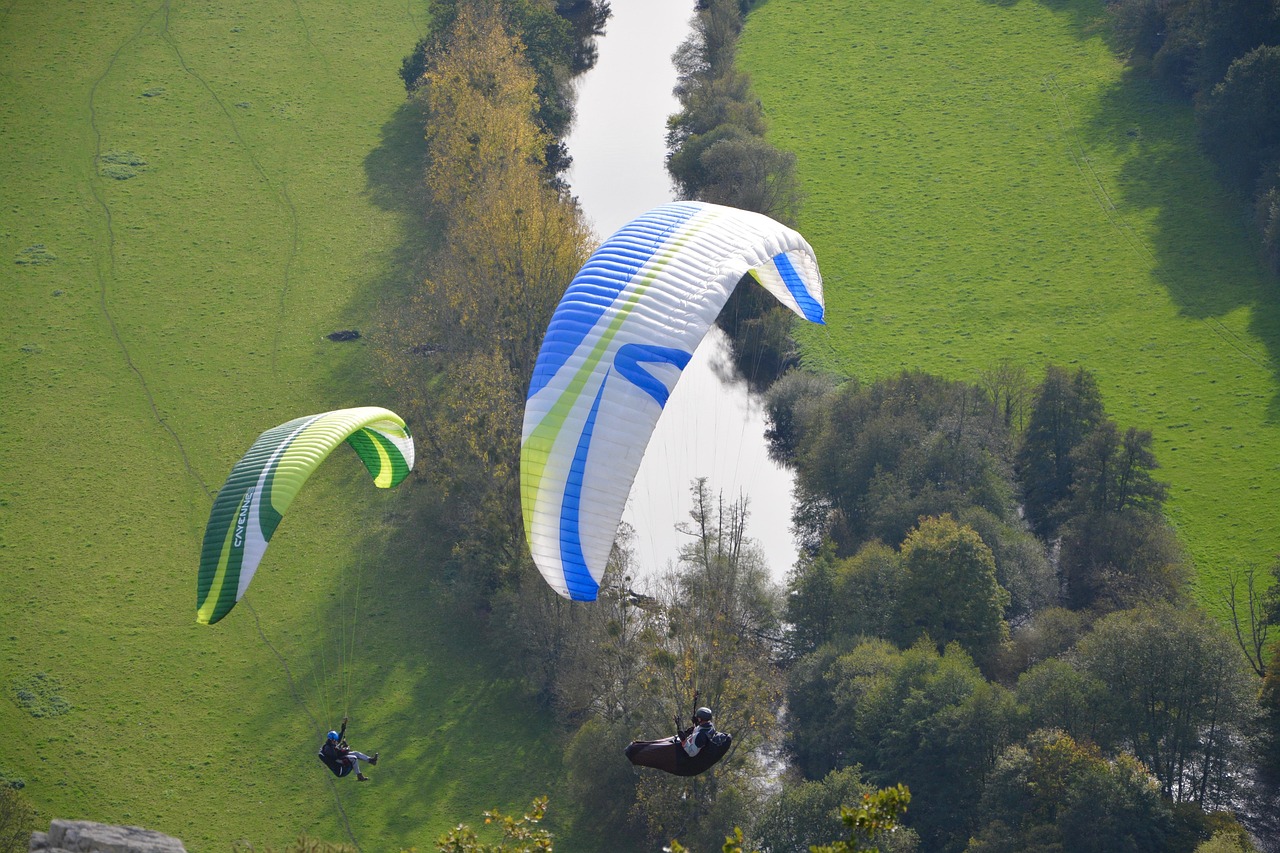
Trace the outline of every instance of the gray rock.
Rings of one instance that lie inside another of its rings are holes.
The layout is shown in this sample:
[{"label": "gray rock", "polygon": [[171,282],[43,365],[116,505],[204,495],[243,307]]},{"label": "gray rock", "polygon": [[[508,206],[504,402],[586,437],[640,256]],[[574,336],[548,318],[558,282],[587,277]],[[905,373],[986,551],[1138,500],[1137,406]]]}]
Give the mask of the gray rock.
[{"label": "gray rock", "polygon": [[186,849],[180,840],[155,831],[133,826],[114,826],[88,821],[74,821],[54,819],[47,833],[33,832],[28,850],[46,853],[186,853]]}]

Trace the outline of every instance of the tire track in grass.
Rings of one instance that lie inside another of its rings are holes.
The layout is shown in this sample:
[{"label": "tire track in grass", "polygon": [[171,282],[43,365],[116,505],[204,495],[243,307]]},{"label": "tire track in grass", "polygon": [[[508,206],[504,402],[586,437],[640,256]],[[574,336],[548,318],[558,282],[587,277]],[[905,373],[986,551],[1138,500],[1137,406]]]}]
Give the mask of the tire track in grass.
[{"label": "tire track in grass", "polygon": [[237,142],[244,151],[253,168],[287,211],[290,222],[290,247],[286,260],[278,299],[276,320],[271,353],[271,368],[273,377],[277,376],[277,365],[286,303],[291,284],[292,269],[298,253],[300,244],[300,230],[298,213],[283,179],[278,186],[269,176],[251,147],[244,138],[231,112],[207,80],[189,65],[170,30],[171,0],[167,0],[163,5],[163,25],[160,33],[161,37],[169,46],[183,71],[196,80],[212,99],[226,120]]},{"label": "tire track in grass", "polygon": [[[1159,262],[1154,253],[1144,240],[1135,233],[1132,227],[1122,220],[1118,209],[1102,178],[1096,170],[1079,136],[1069,102],[1054,74],[1044,77],[1044,86],[1054,106],[1059,129],[1065,141],[1068,155],[1114,229],[1119,232],[1134,251],[1156,266]],[[1200,318],[1220,339],[1250,362],[1264,370],[1270,370],[1267,358],[1259,353],[1251,343],[1229,328],[1217,318],[1207,314]]]},{"label": "tire track in grass", "polygon": [[[299,248],[299,221],[296,208],[283,181],[277,186],[267,174],[265,169],[241,133],[232,114],[207,80],[190,66],[170,31],[171,0],[166,0],[162,7],[163,23],[160,33],[161,37],[170,48],[183,71],[197,81],[217,105],[230,127],[235,138],[246,154],[257,173],[287,209],[291,224],[291,240],[278,302],[278,313],[273,341],[271,362],[273,377],[277,371],[277,362],[285,305],[291,282],[291,270]],[[284,657],[266,636],[257,613],[246,597],[244,602],[253,614],[260,638],[280,663],[296,703],[308,716],[316,732],[323,732],[321,726],[304,701]],[[363,851],[353,831],[334,778],[328,776],[328,781],[348,836],[356,849]],[[306,39],[310,45],[310,37],[303,20]]]},{"label": "tire track in grass", "polygon": [[326,72],[330,72],[330,67],[326,55],[317,48],[311,37],[309,27],[304,16],[301,8],[297,0],[292,0],[292,4],[303,32],[305,42],[315,55],[318,56]]},{"label": "tire track in grass", "polygon": [[195,469],[180,437],[160,412],[154,395],[145,376],[132,357],[110,307],[108,293],[110,286],[115,280],[115,235],[112,211],[102,191],[99,167],[102,154],[102,132],[99,126],[96,100],[99,89],[126,48],[138,39],[160,9],[145,18],[134,33],[122,42],[111,55],[104,70],[91,84],[88,100],[89,123],[94,142],[92,170],[89,180],[89,189],[103,216],[105,225],[106,245],[105,257],[97,255],[94,265],[100,312],[107,322],[114,340],[128,369],[136,378],[156,422],[169,434],[177,448],[187,474],[211,497],[214,493]]},{"label": "tire track in grass", "polygon": [[413,10],[414,0],[407,0],[406,5],[406,12],[410,21],[414,27],[420,39],[425,35],[423,28]]}]

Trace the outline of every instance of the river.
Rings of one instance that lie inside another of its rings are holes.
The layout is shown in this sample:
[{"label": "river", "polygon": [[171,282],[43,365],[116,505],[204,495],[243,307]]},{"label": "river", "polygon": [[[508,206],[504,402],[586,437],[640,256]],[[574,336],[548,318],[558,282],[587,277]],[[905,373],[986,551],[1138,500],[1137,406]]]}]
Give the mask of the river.
[{"label": "river", "polygon": [[[761,400],[748,392],[745,382],[732,376],[724,335],[714,328],[694,355],[665,407],[632,488],[623,520],[633,526],[641,585],[675,559],[687,536],[676,532],[676,524],[688,520],[690,481],[705,475],[711,487],[727,499],[747,498],[751,510],[746,533],[761,545],[775,580],[783,583],[798,554],[790,530],[793,475],[768,459],[764,437],[765,419]],[[666,119],[680,107],[672,92],[677,77],[670,57],[689,34],[694,8],[693,0],[614,0],[606,34],[598,40],[599,58],[595,67],[579,81],[575,127],[566,142],[574,161],[567,177],[597,235],[602,239],[648,208],[674,199],[665,164]]]}]

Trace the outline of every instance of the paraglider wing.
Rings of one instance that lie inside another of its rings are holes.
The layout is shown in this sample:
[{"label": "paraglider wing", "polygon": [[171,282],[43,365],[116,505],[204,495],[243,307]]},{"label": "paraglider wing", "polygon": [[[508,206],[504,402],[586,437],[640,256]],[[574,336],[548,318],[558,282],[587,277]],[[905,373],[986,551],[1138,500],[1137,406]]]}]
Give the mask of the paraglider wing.
[{"label": "paraglider wing", "polygon": [[603,243],[573,279],[553,315],[536,362],[527,399],[522,434],[521,479],[524,526],[533,557],[544,578],[562,597],[594,601],[630,488],[655,425],[681,373],[740,279],[749,273],[785,306],[811,322],[822,323],[824,308],[820,273],[812,249],[800,234],[761,214],[699,202],[678,202],[656,207],[629,223]]},{"label": "paraglider wing", "polygon": [[234,467],[215,500],[205,532],[198,576],[197,621],[204,624],[216,623],[241,599],[281,518],[310,474],[344,441],[359,455],[378,487],[391,488],[406,478],[414,463],[413,441],[403,420],[393,412],[376,406],[333,411],[299,418],[263,432]]}]

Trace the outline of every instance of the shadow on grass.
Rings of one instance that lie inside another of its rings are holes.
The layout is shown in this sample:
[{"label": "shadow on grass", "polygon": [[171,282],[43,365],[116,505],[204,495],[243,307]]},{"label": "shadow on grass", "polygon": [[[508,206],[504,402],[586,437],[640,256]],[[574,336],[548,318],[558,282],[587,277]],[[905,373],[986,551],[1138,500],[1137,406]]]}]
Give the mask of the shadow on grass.
[{"label": "shadow on grass", "polygon": [[[561,763],[553,717],[528,701],[509,656],[495,648],[483,614],[461,604],[444,571],[452,546],[443,533],[442,502],[429,481],[415,475],[390,492],[373,491],[360,465],[346,465],[331,474],[334,506],[350,493],[354,518],[340,521],[358,531],[359,540],[341,552],[350,563],[323,566],[326,593],[316,602],[312,624],[286,624],[263,614],[262,633],[287,663],[300,706],[293,719],[278,719],[265,710],[250,721],[255,728],[301,752],[302,767],[313,763],[317,818],[338,820],[325,768],[313,758],[325,731],[338,725],[344,709],[352,715],[349,737],[354,748],[383,756],[364,785],[350,778],[335,779],[337,798],[357,840],[369,851],[397,844],[432,850],[437,835],[462,821],[481,828],[484,809],[524,810],[535,795],[550,794]],[[380,320],[402,303],[426,275],[427,260],[440,238],[428,216],[422,115],[419,106],[405,102],[382,128],[380,145],[365,157],[367,191],[375,206],[390,213],[398,233],[353,294],[348,315],[365,319],[370,329],[320,381],[326,398],[380,401],[389,397],[377,360],[415,355],[387,353]],[[340,650],[353,619],[357,624],[354,649]],[[297,743],[302,727],[309,732],[306,743]],[[355,584],[360,588],[358,606],[353,605]]]},{"label": "shadow on grass", "polygon": [[[1176,120],[1187,108],[1183,102],[1162,93],[1156,85],[1129,71],[1120,83],[1106,91],[1096,114],[1087,117],[1080,131],[1085,150],[1107,148],[1119,151],[1123,165],[1115,181],[1099,186],[1100,197],[1114,205],[1107,213],[1123,232],[1123,208],[1154,211],[1156,226],[1150,244],[1126,234],[1135,250],[1151,255],[1154,276],[1183,316],[1204,322],[1230,352],[1232,358],[1261,367],[1280,381],[1280,289],[1275,276],[1266,271],[1251,233],[1248,205],[1219,182],[1192,132],[1188,132],[1191,119]],[[1221,318],[1242,308],[1250,311],[1249,337],[1238,335],[1221,322]],[[1269,401],[1268,418],[1274,422],[1280,419],[1280,396]]]},{"label": "shadow on grass", "polygon": [[[1123,207],[1155,211],[1156,228],[1151,246],[1131,233],[1123,234],[1135,250],[1152,256],[1155,276],[1183,316],[1203,321],[1237,359],[1254,363],[1280,381],[1280,282],[1263,265],[1251,223],[1249,202],[1232,193],[1216,176],[1191,127],[1187,102],[1164,92],[1159,86],[1130,69],[1118,83],[1105,92],[1096,114],[1084,117],[1080,127],[1062,127],[1065,135],[1079,134],[1073,155],[1086,179],[1095,182],[1094,191],[1118,230],[1124,232]],[[1029,0],[1069,18],[1080,39],[1101,37],[1116,54],[1122,53],[1105,5],[1099,0]],[[1123,166],[1114,186],[1093,176],[1087,161],[1087,151],[1106,148],[1118,152]],[[1220,318],[1242,308],[1250,310],[1249,338],[1240,336],[1220,322]],[[1278,394],[1268,404],[1268,420],[1280,422],[1280,398]],[[983,0],[991,5],[1014,6],[1021,0]]]},{"label": "shadow on grass", "polygon": [[[462,821],[480,829],[484,809],[523,810],[534,796],[551,793],[561,765],[554,719],[529,701],[508,657],[493,645],[484,615],[459,603],[438,569],[448,560],[448,543],[436,537],[441,507],[427,483],[415,479],[354,507],[360,539],[342,553],[356,555],[349,564],[325,567],[333,580],[316,603],[312,626],[282,623],[263,613],[263,633],[287,663],[301,704],[293,719],[281,719],[268,708],[252,716],[248,724],[268,742],[291,742],[306,772],[313,774],[319,810],[333,810],[327,771],[312,757],[328,727],[337,727],[344,712],[352,715],[348,736],[354,749],[382,754],[378,766],[363,768],[372,781],[360,785],[352,778],[334,780],[338,800],[355,837],[366,850],[397,849],[394,844],[430,850],[439,834]],[[367,476],[356,464],[331,485],[337,494],[368,492]]]},{"label": "shadow on grass", "polygon": [[425,184],[427,160],[424,133],[425,116],[418,102],[406,100],[381,130],[381,144],[367,155],[364,161],[369,197],[376,206],[398,216],[401,239],[388,265],[394,281],[370,282],[373,289],[382,290],[395,283],[416,285],[424,278],[428,254],[438,243],[439,233],[430,215],[429,194]]}]

